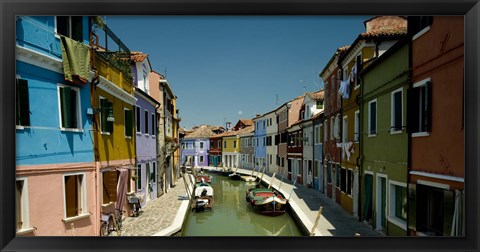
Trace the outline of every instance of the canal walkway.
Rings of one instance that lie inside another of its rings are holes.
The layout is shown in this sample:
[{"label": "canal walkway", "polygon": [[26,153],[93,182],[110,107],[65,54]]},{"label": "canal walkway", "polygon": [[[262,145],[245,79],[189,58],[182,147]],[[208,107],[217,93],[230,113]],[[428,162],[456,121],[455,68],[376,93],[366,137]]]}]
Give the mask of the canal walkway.
[{"label": "canal walkway", "polygon": [[[320,206],[324,208],[313,236],[337,236],[341,237],[364,236],[383,236],[374,230],[369,226],[359,221],[345,210],[318,191],[304,187],[303,185],[293,185],[285,179],[281,183],[280,179],[274,177],[272,187],[278,189],[280,184],[280,191],[286,198],[290,198],[290,205],[300,224],[307,233],[311,231],[317,218]],[[182,178],[176,182],[176,186],[160,197],[151,201],[143,208],[143,212],[140,216],[128,218],[123,222],[122,236],[170,236],[179,232],[189,207],[189,201],[181,198],[187,195],[187,190]],[[238,169],[237,173],[248,175],[252,174],[252,170]],[[263,180],[267,185],[272,181],[272,177],[266,174],[263,176]],[[206,171],[211,168],[205,167]],[[111,235],[116,235],[114,231]],[[191,185],[189,187],[191,191]]]}]

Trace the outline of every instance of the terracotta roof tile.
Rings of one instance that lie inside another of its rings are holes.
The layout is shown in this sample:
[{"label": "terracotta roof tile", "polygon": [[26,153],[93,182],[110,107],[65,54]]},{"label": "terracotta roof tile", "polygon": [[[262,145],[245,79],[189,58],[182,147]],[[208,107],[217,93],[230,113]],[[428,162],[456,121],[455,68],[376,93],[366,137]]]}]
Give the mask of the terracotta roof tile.
[{"label": "terracotta roof tile", "polygon": [[135,62],[143,62],[148,56],[148,54],[145,54],[141,52],[131,52],[130,57],[131,60]]},{"label": "terracotta roof tile", "polygon": [[392,27],[394,28],[389,27],[385,27],[380,29],[368,32],[361,33],[360,37],[365,38],[382,37],[395,36],[402,35],[406,35],[407,33],[407,27]]}]

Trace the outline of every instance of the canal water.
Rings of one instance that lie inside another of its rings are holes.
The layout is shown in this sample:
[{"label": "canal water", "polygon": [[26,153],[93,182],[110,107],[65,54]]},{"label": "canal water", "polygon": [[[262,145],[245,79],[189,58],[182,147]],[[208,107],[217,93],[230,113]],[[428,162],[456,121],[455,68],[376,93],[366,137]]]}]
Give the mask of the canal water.
[{"label": "canal water", "polygon": [[274,217],[262,215],[254,212],[249,204],[245,201],[245,193],[248,188],[255,187],[255,183],[236,180],[231,180],[228,176],[224,176],[210,173],[213,178],[211,184],[214,190],[214,204],[212,209],[201,212],[190,211],[187,215],[181,233],[182,236],[303,236],[301,230],[297,225],[294,219],[288,211],[283,215]]}]

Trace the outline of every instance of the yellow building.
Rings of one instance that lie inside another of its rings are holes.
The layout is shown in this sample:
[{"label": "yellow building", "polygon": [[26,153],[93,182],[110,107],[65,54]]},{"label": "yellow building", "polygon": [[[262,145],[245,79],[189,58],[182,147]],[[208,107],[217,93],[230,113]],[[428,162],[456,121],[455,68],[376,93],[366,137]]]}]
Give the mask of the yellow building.
[{"label": "yellow building", "polygon": [[[134,174],[135,160],[134,112],[133,107],[137,100],[133,95],[133,81],[130,70],[129,50],[119,40],[111,38],[119,45],[115,45],[111,48],[121,48],[122,51],[111,52],[104,46],[92,42],[93,51],[92,56],[93,68],[95,76],[92,81],[91,98],[92,109],[88,113],[92,115],[94,151],[96,165],[97,179],[96,192],[98,217],[101,212],[111,212],[119,208],[127,210],[126,195],[134,184],[130,174]],[[104,32],[109,36],[113,33],[105,25],[100,32]],[[96,222],[100,225],[100,219]]]},{"label": "yellow building", "polygon": [[224,166],[225,167],[230,168],[234,168],[239,167],[240,153],[240,137],[238,133],[240,132],[236,131],[230,131],[232,132],[228,132],[222,133],[222,144],[223,142],[222,151],[222,158]]}]

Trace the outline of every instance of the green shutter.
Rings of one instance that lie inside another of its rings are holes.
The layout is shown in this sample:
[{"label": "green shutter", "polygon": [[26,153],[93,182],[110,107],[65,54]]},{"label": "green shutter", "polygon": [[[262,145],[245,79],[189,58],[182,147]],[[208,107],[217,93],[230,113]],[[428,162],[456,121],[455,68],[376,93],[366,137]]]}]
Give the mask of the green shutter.
[{"label": "green shutter", "polygon": [[77,115],[77,91],[73,89],[71,89],[70,94],[70,124],[71,128],[78,128]]},{"label": "green shutter", "polygon": [[[113,115],[113,103],[111,102],[106,103],[108,104],[108,111],[106,115],[105,116],[106,119],[110,113]],[[112,122],[106,121],[107,125],[107,130],[108,132],[113,133],[113,126],[114,122]]]},{"label": "green shutter", "polygon": [[125,135],[131,137],[132,135],[133,126],[132,121],[132,111],[130,110],[125,110]]},{"label": "green shutter", "polygon": [[101,112],[100,116],[101,124],[101,132],[107,132],[107,123],[106,119],[108,115],[108,101],[105,99],[100,99],[100,104]]},{"label": "green shutter", "polygon": [[71,91],[70,93],[71,89],[70,87],[60,87],[61,110],[62,125],[60,125],[64,128],[72,128],[71,119]]}]

